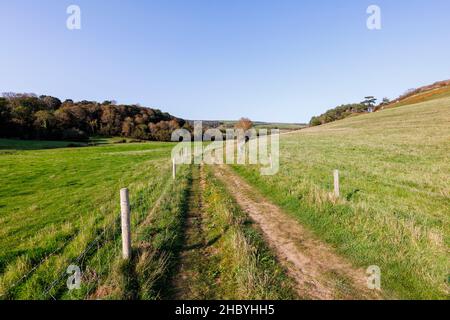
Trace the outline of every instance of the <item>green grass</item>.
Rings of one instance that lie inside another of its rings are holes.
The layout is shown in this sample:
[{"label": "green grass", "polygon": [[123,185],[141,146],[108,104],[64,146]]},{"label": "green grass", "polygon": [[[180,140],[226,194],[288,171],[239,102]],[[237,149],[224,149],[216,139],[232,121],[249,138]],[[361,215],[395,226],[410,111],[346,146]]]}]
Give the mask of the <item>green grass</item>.
[{"label": "green grass", "polygon": [[139,143],[143,141],[129,138],[117,137],[90,137],[88,141],[84,142],[76,141],[56,141],[34,140],[25,140],[3,139],[0,138],[0,154],[9,154],[13,153],[18,150],[40,150],[44,149],[69,148],[92,146],[98,146],[114,144],[131,143]]},{"label": "green grass", "polygon": [[[357,265],[366,268],[370,265],[379,265],[382,271],[382,286],[386,297],[412,299],[444,299],[448,297],[450,226],[450,98],[444,98],[423,103],[390,109],[375,113],[351,118],[281,137],[280,158],[280,171],[276,176],[261,177],[257,167],[233,166],[236,171],[270,198],[328,242]],[[331,172],[339,168],[341,175],[341,199],[335,200],[330,194],[333,188],[333,176]]]},{"label": "green grass", "polygon": [[[93,147],[69,148],[70,142],[0,140],[0,299],[162,299],[176,263],[183,231],[182,223],[191,176],[191,167],[181,167],[175,184],[171,178],[170,154],[173,143],[119,144],[117,139],[101,139],[93,142],[106,145]],[[450,97],[417,104],[389,109],[281,136],[281,163],[279,175],[261,177],[258,168],[235,166],[235,170],[269,198],[310,228],[359,267],[381,266],[383,294],[389,298],[422,299],[448,299],[450,223]],[[232,200],[224,188],[206,167],[207,176],[204,196],[208,217],[205,221],[205,236],[216,253],[204,270],[221,284],[214,288],[214,296],[229,299],[284,299],[293,297],[288,281],[258,232]],[[119,190],[122,186],[130,188],[132,205],[133,259],[126,264],[120,259]],[[65,285],[67,278],[66,269],[71,264],[78,264],[83,272],[82,290],[68,291]],[[332,198],[332,172],[335,168],[341,171],[341,200]]]},{"label": "green grass", "polygon": [[96,292],[90,298],[113,299],[134,299],[151,300],[164,298],[168,288],[168,283],[176,265],[179,251],[182,244],[183,226],[182,220],[186,210],[187,195],[191,179],[191,167],[180,167],[177,173],[177,179],[174,183],[171,178],[157,201],[151,197],[152,190],[148,190],[149,194],[143,194],[142,201],[151,204],[141,210],[143,219],[133,228],[133,239],[135,239],[132,249],[134,257],[128,262],[124,262],[120,255],[120,250],[113,250],[113,257],[108,252],[101,254],[106,258],[104,265],[112,262],[112,265],[106,276],[96,288]]},{"label": "green grass", "polygon": [[[170,154],[172,143],[113,144],[95,147],[67,148],[54,142],[18,141],[3,140],[3,145],[8,145],[12,152],[0,154],[0,173],[3,177],[0,193],[0,299],[158,299],[170,297],[169,287],[178,262],[178,255],[183,239],[184,218],[187,208],[188,191],[192,182],[190,166],[179,167],[176,183],[171,178]],[[213,289],[215,298],[267,299],[294,298],[289,282],[257,231],[250,226],[245,215],[230,198],[225,190],[208,169],[203,201],[207,203],[204,236],[215,253],[209,264],[200,265],[208,277],[220,277],[220,282]],[[122,261],[119,215],[119,189],[127,186],[131,192],[133,257],[129,262]],[[72,264],[78,265],[83,273],[81,289],[69,291],[66,287],[67,267]]]},{"label": "green grass", "polygon": [[88,145],[92,146],[105,145],[111,144],[132,143],[140,143],[145,141],[143,141],[131,138],[119,137],[109,137],[99,136],[89,137]]},{"label": "green grass", "polygon": [[254,227],[249,218],[238,206],[227,191],[224,185],[214,176],[210,167],[204,167],[205,173],[205,188],[203,194],[203,201],[206,213],[203,223],[205,242],[209,244],[207,257],[199,258],[202,262],[201,266],[202,276],[209,278],[199,282],[200,287],[195,290],[204,293],[206,299],[242,299],[246,300],[263,299],[294,299],[295,295],[291,284],[291,280],[287,278],[285,271],[278,263],[272,253],[266,245],[259,231]]},{"label": "green grass", "polygon": [[[139,228],[153,206],[163,193],[172,188],[170,153],[173,143],[120,144],[97,147],[43,150],[35,150],[38,142],[28,142],[2,140],[1,145],[18,146],[13,152],[0,154],[0,172],[2,179],[0,194],[0,298],[17,299],[49,299],[45,293],[51,285],[82,252],[94,243],[93,247],[78,262],[87,275],[91,274],[83,290],[68,294],[64,286],[67,276],[55,285],[49,293],[60,298],[87,298],[113,269],[109,261],[114,261],[120,251],[118,237],[119,189],[127,186],[131,192],[133,230]],[[164,206],[175,201],[171,197],[159,205]],[[39,142],[43,146],[55,146],[54,142]]]},{"label": "green grass", "polygon": [[61,141],[41,141],[37,140],[33,141],[27,140],[18,140],[4,139],[0,139],[0,155],[7,153],[12,153],[17,150],[35,150],[46,149],[63,148],[71,146],[84,146],[87,144],[79,142]]}]

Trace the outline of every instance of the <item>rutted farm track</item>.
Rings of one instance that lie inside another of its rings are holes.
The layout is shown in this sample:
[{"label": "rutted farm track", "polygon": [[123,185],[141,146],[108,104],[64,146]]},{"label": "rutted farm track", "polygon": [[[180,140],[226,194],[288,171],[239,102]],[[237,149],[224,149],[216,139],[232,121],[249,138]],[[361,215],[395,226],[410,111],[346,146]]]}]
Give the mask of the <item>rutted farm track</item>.
[{"label": "rutted farm track", "polygon": [[296,297],[288,278],[258,233],[253,227],[245,214],[230,198],[224,187],[214,176],[211,167],[202,166],[198,167],[193,166],[192,182],[187,203],[187,211],[184,218],[184,242],[181,248],[178,260],[178,266],[174,273],[168,298],[175,299],[292,299]]},{"label": "rutted farm track", "polygon": [[[184,225],[184,242],[180,253],[178,270],[173,280],[172,287],[172,297],[179,300],[208,298],[210,289],[214,286],[213,279],[202,272],[209,261],[210,255],[208,245],[204,236],[204,223],[205,213],[202,204],[202,192],[204,189],[203,177],[201,176],[203,172],[197,168],[194,168],[188,201],[188,205]],[[201,289],[207,289],[206,292]]]},{"label": "rutted farm track", "polygon": [[267,243],[275,253],[279,261],[287,270],[295,285],[295,290],[300,298],[309,299],[377,299],[379,295],[367,289],[364,271],[355,268],[343,258],[334,253],[330,247],[316,238],[296,221],[285,213],[279,208],[260,195],[257,191],[235,174],[227,167],[223,166],[215,171],[215,175],[226,184],[227,189],[239,205],[256,223],[262,232]]},{"label": "rutted farm track", "polygon": [[[296,221],[263,197],[227,167],[210,167],[202,166],[193,168],[193,173],[184,225],[184,243],[179,255],[178,265],[172,280],[170,298],[177,299],[252,299],[256,298],[313,299],[377,299],[379,295],[367,289],[365,271],[354,268],[348,261],[334,253],[333,249],[316,238]],[[259,264],[265,257],[271,261],[272,268]]]},{"label": "rutted farm track", "polygon": [[[24,291],[28,297],[35,297],[52,283],[52,298],[57,299],[189,299],[202,300],[209,299],[242,300],[265,299],[281,300],[292,299],[324,299],[379,298],[365,289],[365,272],[356,269],[333,252],[333,250],[315,238],[296,221],[266,199],[228,167],[202,166],[181,167],[175,180],[161,178],[158,184],[143,183],[140,192],[134,194],[132,210],[135,214],[134,227],[132,231],[132,259],[124,261],[119,254],[120,242],[118,228],[111,231],[107,240],[100,238],[94,247],[89,244],[90,254],[81,265],[83,272],[82,290],[67,291],[65,285],[65,265],[74,259],[70,259],[55,271],[64,271],[64,277],[51,276],[43,280],[41,269],[30,269],[34,274],[17,289],[24,290],[32,283],[34,290]],[[6,298],[20,297],[21,291],[17,291],[2,277],[0,287],[7,292]],[[53,271],[48,266],[49,260],[42,269]],[[38,297],[45,299],[47,295]]]}]

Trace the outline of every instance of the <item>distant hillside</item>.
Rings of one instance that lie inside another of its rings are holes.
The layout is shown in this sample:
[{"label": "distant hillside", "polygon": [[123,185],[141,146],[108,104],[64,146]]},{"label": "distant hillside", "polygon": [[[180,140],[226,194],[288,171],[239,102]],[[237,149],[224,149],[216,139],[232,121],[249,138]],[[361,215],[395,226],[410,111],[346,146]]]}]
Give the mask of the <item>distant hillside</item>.
[{"label": "distant hillside", "polygon": [[423,102],[445,97],[450,97],[450,80],[445,80],[415,89],[411,89],[391,102],[387,97],[383,99],[381,103],[375,105],[376,98],[372,97],[366,97],[366,100],[360,103],[349,104],[343,105],[330,109],[321,115],[312,117],[310,122],[310,126],[317,126],[343,119],[352,116],[369,113],[391,108]]},{"label": "distant hillside", "polygon": [[418,103],[440,98],[445,97],[450,97],[450,80],[436,82],[431,85],[424,86],[416,89],[411,89],[407,91],[407,92],[391,102],[389,104],[377,107],[376,111],[377,110],[396,107],[405,105]]},{"label": "distant hillside", "polygon": [[[290,123],[268,122],[254,121],[253,124],[255,129],[278,129],[281,131],[288,131],[299,130],[307,127],[307,124],[297,123]],[[203,120],[202,123],[204,127],[217,128],[221,130],[225,130],[229,128],[234,128],[237,122],[232,120]],[[188,120],[189,125],[193,126],[194,121]]]},{"label": "distant hillside", "polygon": [[[448,251],[450,240],[450,218],[449,211],[450,187],[449,180],[450,164],[449,160],[450,148],[450,96],[347,118],[283,136],[280,147],[280,161],[283,165],[277,175],[264,178],[264,190],[288,211],[334,245],[339,250],[361,265],[375,261],[382,271],[382,288],[385,293],[391,292],[394,299],[449,299],[448,274]],[[330,199],[329,193],[334,189],[332,173],[335,168],[341,170],[341,200]],[[258,181],[257,174],[248,175],[250,181]]]},{"label": "distant hillside", "polygon": [[[269,130],[274,129],[278,129],[281,131],[289,131],[298,130],[306,127],[307,125],[306,124],[298,123],[286,123],[272,122],[268,122],[254,121],[253,124],[255,129],[267,129]],[[224,121],[222,125],[227,128],[233,128],[237,122],[238,121]]]}]

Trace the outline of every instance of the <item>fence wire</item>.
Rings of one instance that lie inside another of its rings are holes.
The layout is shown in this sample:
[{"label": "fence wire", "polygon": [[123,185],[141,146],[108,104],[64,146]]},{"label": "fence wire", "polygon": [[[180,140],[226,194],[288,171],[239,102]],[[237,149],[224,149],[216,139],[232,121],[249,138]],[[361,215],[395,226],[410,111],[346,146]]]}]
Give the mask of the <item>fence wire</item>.
[{"label": "fence wire", "polygon": [[[106,233],[106,232],[111,230],[115,230],[115,228],[116,224],[120,222],[120,214],[118,219],[117,217],[116,220],[108,227],[112,227],[110,228],[106,228],[91,242],[86,247],[76,259],[71,263],[69,263],[69,265],[73,265],[71,264],[77,265],[86,257],[89,252],[95,245],[99,244],[99,242],[103,237]],[[56,298],[50,293],[62,280],[62,279],[66,278],[67,274],[66,270],[63,270],[58,278],[52,282],[50,286],[44,291],[43,296],[44,300],[49,294],[52,299],[56,300]]]},{"label": "fence wire", "polygon": [[[120,222],[121,218],[119,213],[111,225],[104,227],[104,230],[92,241],[85,248],[69,265],[79,265],[88,255],[88,254],[96,245],[99,246],[109,240],[109,237],[105,237],[107,232],[111,231],[113,240],[117,237],[118,231],[120,228]],[[40,267],[59,252],[63,250],[71,242],[78,236],[84,232],[82,229],[81,231],[73,234],[70,238],[40,261],[31,269],[12,285],[8,288],[8,292],[10,292],[28,278]],[[135,226],[139,225],[147,216],[153,215],[155,211],[159,208],[163,199],[166,195],[172,183],[172,182],[169,178],[159,197],[153,203],[153,207],[150,211],[143,210],[147,212],[138,215],[133,221]],[[67,277],[67,271],[65,269],[60,272],[58,277],[47,287],[42,294],[42,298],[45,299],[49,297],[54,300],[58,299],[52,295],[52,290],[59,285],[61,281]],[[144,195],[138,194],[138,198],[131,205],[131,210],[143,207],[145,210],[150,203],[145,203],[149,198],[145,199]],[[5,296],[9,293],[0,294],[0,298]],[[90,290],[88,290],[86,296],[88,296]],[[105,241],[101,242],[103,238]],[[117,244],[115,248],[119,247]]]}]

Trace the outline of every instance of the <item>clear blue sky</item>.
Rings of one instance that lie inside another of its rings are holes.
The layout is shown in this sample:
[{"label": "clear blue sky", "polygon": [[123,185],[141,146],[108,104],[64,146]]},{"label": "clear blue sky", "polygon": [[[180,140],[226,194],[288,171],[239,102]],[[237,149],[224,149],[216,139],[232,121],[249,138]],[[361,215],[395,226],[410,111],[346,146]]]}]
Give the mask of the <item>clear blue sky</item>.
[{"label": "clear blue sky", "polygon": [[[410,88],[450,78],[450,1],[446,0],[329,0],[293,1],[273,0],[151,0],[147,1],[95,0],[1,0],[0,5],[0,91],[28,92],[53,95],[63,99],[104,101],[112,98],[120,103],[137,103],[158,108],[187,119],[234,119],[244,116],[263,121],[298,122],[309,121],[310,117],[342,103],[359,102],[366,95],[394,97]],[[66,27],[66,8],[71,4],[80,5],[82,12],[82,30],[70,32]],[[382,12],[382,31],[371,31],[366,28],[366,9],[371,4],[380,5]]]}]

